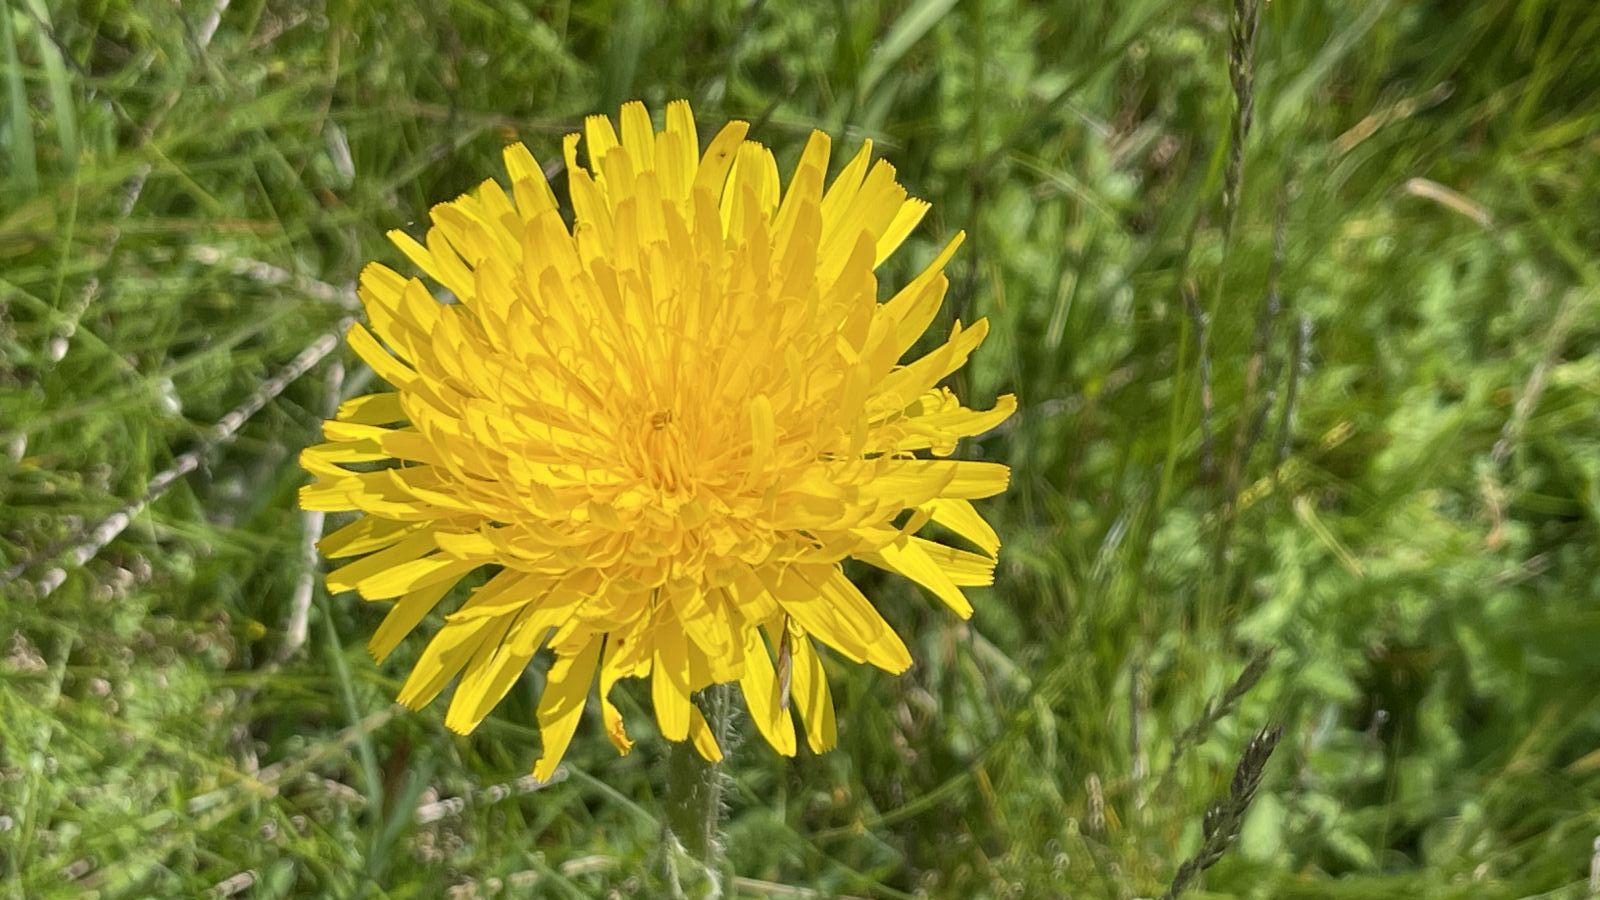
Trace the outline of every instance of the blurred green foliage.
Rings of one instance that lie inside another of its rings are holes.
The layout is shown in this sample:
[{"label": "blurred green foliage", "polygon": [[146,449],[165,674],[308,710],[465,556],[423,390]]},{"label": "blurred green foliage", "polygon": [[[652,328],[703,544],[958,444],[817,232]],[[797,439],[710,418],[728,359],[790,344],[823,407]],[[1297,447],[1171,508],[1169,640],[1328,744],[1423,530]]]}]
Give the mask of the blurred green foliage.
[{"label": "blurred green foliage", "polygon": [[[338,301],[366,259],[403,264],[381,236],[491,175],[509,139],[557,160],[559,135],[625,99],[691,98],[705,128],[742,116],[788,167],[811,127],[876,143],[935,212],[884,280],[897,284],[958,228],[967,230],[945,319],[988,316],[996,329],[961,385],[978,402],[1014,390],[1024,407],[1010,426],[963,451],[1012,463],[1014,490],[986,507],[1007,541],[997,582],[965,625],[888,578],[869,585],[919,660],[904,678],[838,666],[839,751],[784,761],[753,740],[732,752],[727,844],[736,895],[929,897],[1157,896],[1201,841],[1201,816],[1257,728],[1278,721],[1286,732],[1236,846],[1204,879],[1212,895],[1259,897],[1585,897],[1600,812],[1600,289],[1600,13],[1589,0],[1274,2],[1262,10],[1236,214],[1223,205],[1238,100],[1229,69],[1232,4],[989,0],[837,3],[604,0],[546,5],[236,2],[231,5],[13,0],[0,10],[0,561],[12,575],[0,591],[0,894],[13,895],[653,896],[662,748],[651,736],[623,759],[586,727],[557,783],[536,791],[524,780],[538,747],[526,685],[471,738],[450,736],[438,710],[394,715],[389,705],[407,658],[376,668],[361,649],[382,609],[317,591],[305,646],[285,645],[295,590],[308,573],[295,457],[335,398],[325,365],[297,380],[222,446],[207,451],[208,429],[346,313]],[[204,458],[48,597],[35,585],[56,561],[188,451]],[[1258,651],[1275,651],[1265,677],[1212,727],[1178,742]]]}]

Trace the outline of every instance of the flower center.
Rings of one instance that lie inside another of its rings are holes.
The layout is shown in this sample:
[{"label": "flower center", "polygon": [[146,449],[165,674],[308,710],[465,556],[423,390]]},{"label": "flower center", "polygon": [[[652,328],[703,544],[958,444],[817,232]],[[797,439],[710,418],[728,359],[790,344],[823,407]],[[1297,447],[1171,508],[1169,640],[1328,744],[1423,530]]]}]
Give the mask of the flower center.
[{"label": "flower center", "polygon": [[691,489],[693,467],[686,450],[681,423],[677,423],[671,408],[659,408],[649,415],[638,439],[638,453],[635,470],[645,483],[664,494],[677,494]]}]

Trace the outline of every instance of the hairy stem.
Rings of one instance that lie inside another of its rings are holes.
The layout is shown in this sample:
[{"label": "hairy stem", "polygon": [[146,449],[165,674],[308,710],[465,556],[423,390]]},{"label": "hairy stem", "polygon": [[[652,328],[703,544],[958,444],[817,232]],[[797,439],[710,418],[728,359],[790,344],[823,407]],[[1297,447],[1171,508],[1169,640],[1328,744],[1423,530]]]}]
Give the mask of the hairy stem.
[{"label": "hairy stem", "polygon": [[[665,795],[665,826],[669,833],[669,844],[674,838],[684,853],[703,865],[709,873],[719,869],[721,853],[720,831],[724,774],[722,764],[708,762],[701,757],[690,740],[671,744],[667,761],[667,781]],[[701,695],[702,708],[720,747],[727,747],[730,730],[731,699],[726,685],[715,685]]]}]

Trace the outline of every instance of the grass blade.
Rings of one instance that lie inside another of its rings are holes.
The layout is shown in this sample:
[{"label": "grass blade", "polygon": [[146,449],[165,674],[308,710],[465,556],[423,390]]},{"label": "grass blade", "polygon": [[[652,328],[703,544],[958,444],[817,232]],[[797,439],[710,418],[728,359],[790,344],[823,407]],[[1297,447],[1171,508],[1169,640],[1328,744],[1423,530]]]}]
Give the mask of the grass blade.
[{"label": "grass blade", "polygon": [[35,154],[35,147],[25,81],[17,47],[13,12],[8,8],[0,11],[0,43],[4,44],[8,101],[8,117],[5,137],[10,153],[12,176],[23,190],[30,194],[38,188],[38,175]]}]

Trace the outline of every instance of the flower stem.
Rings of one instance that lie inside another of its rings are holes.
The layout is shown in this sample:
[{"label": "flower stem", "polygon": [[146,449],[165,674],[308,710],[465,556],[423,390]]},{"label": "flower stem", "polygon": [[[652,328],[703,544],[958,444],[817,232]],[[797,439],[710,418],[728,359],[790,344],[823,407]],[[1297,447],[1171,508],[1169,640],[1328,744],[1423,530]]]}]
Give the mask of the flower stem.
[{"label": "flower stem", "polygon": [[[699,755],[690,740],[671,744],[667,760],[666,809],[666,828],[688,856],[702,864],[713,881],[717,880],[722,848],[720,839],[723,781],[722,763],[709,763]],[[716,685],[701,693],[701,706],[720,747],[726,748],[731,730],[731,700],[727,685]]]}]

